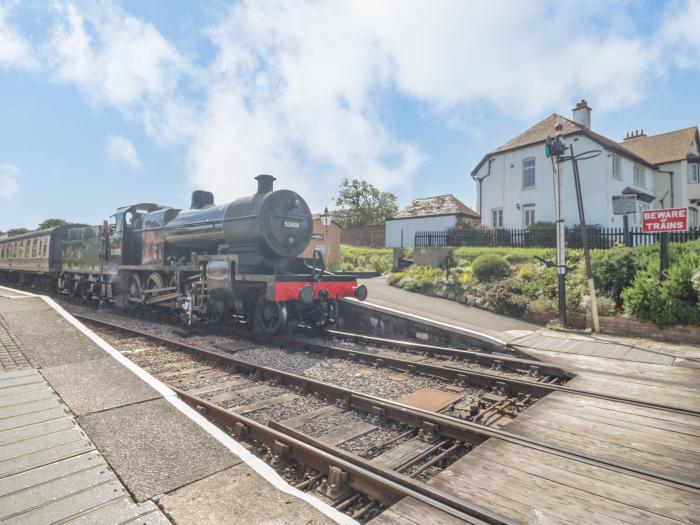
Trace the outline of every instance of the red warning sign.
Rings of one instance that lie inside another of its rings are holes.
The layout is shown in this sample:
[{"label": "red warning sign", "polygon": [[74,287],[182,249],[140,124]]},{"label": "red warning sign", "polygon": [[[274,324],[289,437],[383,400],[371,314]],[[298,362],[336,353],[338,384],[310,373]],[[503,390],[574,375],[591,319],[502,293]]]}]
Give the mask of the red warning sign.
[{"label": "red warning sign", "polygon": [[671,209],[647,210],[642,212],[642,231],[650,233],[677,231],[684,231],[688,229],[688,208],[669,208]]}]

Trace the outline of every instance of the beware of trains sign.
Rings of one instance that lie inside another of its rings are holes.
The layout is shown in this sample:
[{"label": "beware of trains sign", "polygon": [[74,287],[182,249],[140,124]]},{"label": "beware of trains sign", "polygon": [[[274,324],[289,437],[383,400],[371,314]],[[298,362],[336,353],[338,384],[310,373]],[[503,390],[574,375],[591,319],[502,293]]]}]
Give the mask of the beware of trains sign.
[{"label": "beware of trains sign", "polygon": [[647,210],[642,212],[642,231],[650,233],[676,231],[684,231],[688,229],[688,208],[669,208],[671,209]]}]

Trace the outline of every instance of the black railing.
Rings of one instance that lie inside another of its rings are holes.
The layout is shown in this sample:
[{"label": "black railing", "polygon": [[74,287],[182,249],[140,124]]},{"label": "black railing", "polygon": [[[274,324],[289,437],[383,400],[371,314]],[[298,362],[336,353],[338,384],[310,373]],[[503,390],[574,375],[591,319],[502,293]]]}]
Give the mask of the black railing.
[{"label": "black railing", "polygon": [[[514,247],[556,247],[555,231],[551,229],[486,229],[482,230],[464,230],[455,232],[441,231],[424,231],[415,233],[415,247],[436,246],[448,246],[452,247],[469,246]],[[589,227],[588,232],[589,247],[603,249],[612,247],[617,243],[635,246],[652,244],[659,241],[659,233],[643,233],[640,228],[629,228],[626,240],[624,228],[611,228]],[[668,232],[669,242],[685,242],[700,239],[700,228],[695,227],[683,232]],[[567,247],[578,248],[582,247],[582,236],[580,228],[565,228],[565,236]]]}]

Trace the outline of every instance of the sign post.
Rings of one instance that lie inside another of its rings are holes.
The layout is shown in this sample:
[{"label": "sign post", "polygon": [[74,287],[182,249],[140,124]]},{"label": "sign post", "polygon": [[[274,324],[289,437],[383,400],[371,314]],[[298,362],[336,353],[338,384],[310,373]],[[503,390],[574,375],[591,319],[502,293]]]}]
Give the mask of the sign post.
[{"label": "sign post", "polygon": [[631,246],[631,242],[629,228],[629,221],[628,216],[631,214],[636,214],[637,210],[637,202],[636,195],[622,194],[624,195],[616,195],[612,196],[613,215],[623,215],[623,234],[624,244],[627,246]]},{"label": "sign post", "polygon": [[646,233],[659,233],[660,241],[660,280],[666,279],[666,272],[669,266],[668,239],[668,232],[681,231],[686,231],[688,228],[688,208],[668,208],[670,209],[650,210],[646,210],[642,212],[642,231]]}]

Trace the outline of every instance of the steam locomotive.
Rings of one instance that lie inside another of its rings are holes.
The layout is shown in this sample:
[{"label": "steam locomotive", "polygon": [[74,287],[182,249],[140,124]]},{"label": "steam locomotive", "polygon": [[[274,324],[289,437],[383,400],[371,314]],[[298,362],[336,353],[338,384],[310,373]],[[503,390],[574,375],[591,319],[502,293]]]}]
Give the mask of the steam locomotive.
[{"label": "steam locomotive", "polygon": [[154,307],[171,309],[188,325],[198,321],[216,323],[235,315],[251,323],[257,332],[273,335],[285,332],[300,322],[315,327],[331,326],[337,319],[337,300],[344,297],[367,298],[367,288],[358,284],[355,276],[333,274],[326,271],[322,255],[316,251],[310,260],[299,257],[312,239],[313,217],[305,200],[293,191],[272,189],[275,178],[270,175],[257,175],[257,193],[226,204],[215,205],[212,192],[194,191],[189,211],[149,203],[142,203],[120,208],[102,226],[66,225],[0,240],[0,281],[28,284],[44,290],[56,289],[62,293],[88,300],[108,301],[124,308]]}]

